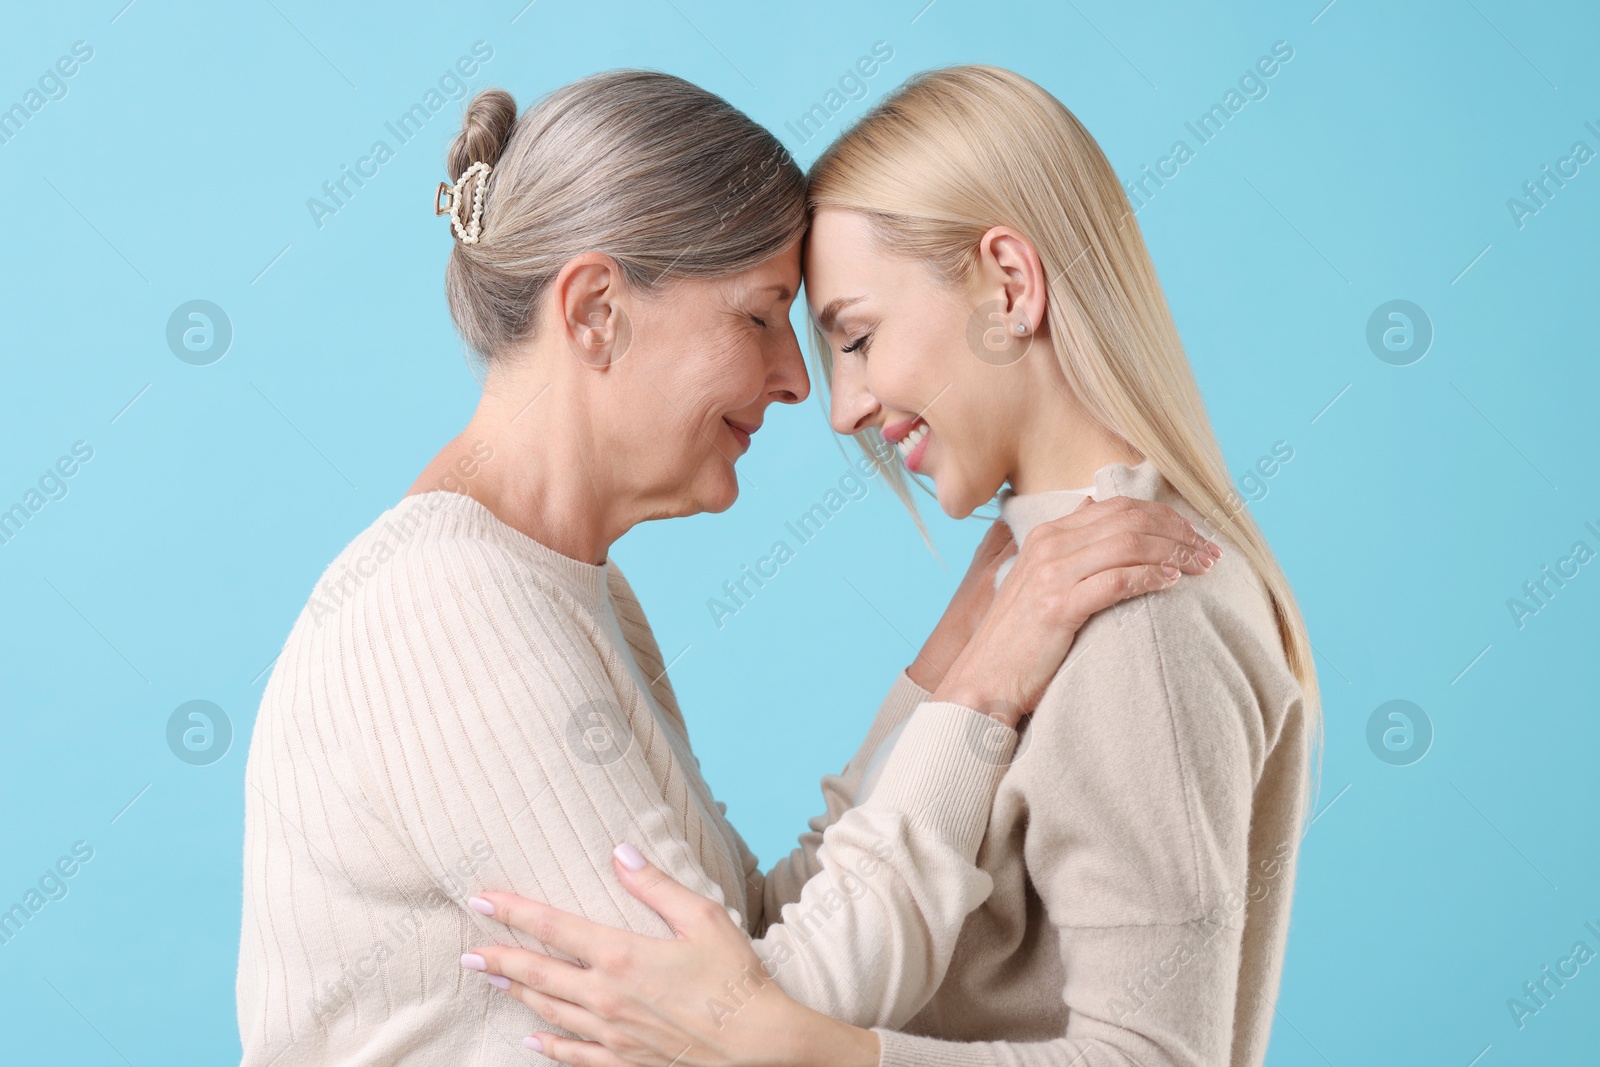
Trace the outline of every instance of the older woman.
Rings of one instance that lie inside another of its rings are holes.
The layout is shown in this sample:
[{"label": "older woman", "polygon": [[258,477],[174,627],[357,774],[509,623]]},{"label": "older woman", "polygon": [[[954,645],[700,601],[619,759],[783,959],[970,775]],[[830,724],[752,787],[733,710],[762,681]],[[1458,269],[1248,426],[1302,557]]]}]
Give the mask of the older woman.
[{"label": "older woman", "polygon": [[[526,1062],[527,1009],[489,988],[509,986],[468,948],[507,935],[469,892],[482,884],[507,888],[613,927],[660,936],[669,927],[614,879],[610,857],[629,869],[651,861],[745,930],[764,970],[807,1010],[867,1025],[905,1016],[937,989],[963,917],[987,895],[990,877],[973,864],[995,788],[1016,743],[1015,730],[1093,611],[1208,568],[1216,550],[1171,510],[1153,503],[1088,506],[1028,542],[994,612],[994,574],[1010,543],[998,524],[918,659],[892,685],[879,720],[905,721],[865,803],[856,804],[854,778],[825,779],[832,816],[787,859],[764,875],[701,776],[655,638],[609,550],[638,521],[727,509],[739,491],[734,467],[774,403],[799,403],[810,388],[788,314],[798,288],[805,213],[802,175],[772,136],[719,98],[665,74],[615,71],[562,88],[519,117],[509,95],[494,89],[473,99],[451,153],[449,303],[460,332],[487,364],[482,399],[469,424],[424,470],[408,495],[362,531],[329,568],[292,631],[264,694],[248,757],[244,902],[237,998],[245,1064],[490,1064]],[[554,947],[536,922],[522,946]],[[752,757],[774,742],[752,733]]]}]

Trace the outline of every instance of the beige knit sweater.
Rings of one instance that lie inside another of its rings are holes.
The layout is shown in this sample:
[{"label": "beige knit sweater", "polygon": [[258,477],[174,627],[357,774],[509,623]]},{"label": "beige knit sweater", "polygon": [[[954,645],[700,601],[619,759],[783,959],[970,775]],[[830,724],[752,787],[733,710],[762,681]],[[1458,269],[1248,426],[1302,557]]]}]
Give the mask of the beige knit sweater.
[{"label": "beige knit sweater", "polygon": [[[433,491],[406,498],[355,539],[325,572],[276,663],[256,718],[246,770],[244,898],[236,997],[245,1064],[432,1065],[462,1067],[550,1062],[520,1046],[521,1036],[550,1026],[458,964],[463,951],[492,941],[541,947],[464,906],[468,896],[486,887],[513,891],[611,925],[670,937],[661,918],[618,886],[610,863],[613,844],[627,840],[680,882],[729,906],[780,987],[810,1007],[861,1025],[901,1025],[937,990],[967,914],[988,895],[992,881],[972,864],[995,791],[1019,735],[962,706],[935,702],[901,675],[880,710],[869,747],[891,726],[901,731],[867,802],[857,805],[846,775],[823,781],[829,809],[791,855],[764,875],[700,776],[657,644],[620,569],[569,559],[517,532],[468,496]],[[707,1010],[723,1016],[739,1010],[750,982]]]},{"label": "beige knit sweater", "polygon": [[[1206,575],[1182,577],[1173,589],[1131,600],[1090,619],[1023,733],[997,794],[978,860],[995,889],[964,925],[949,972],[931,1001],[898,1032],[881,1028],[882,1067],[1103,1067],[1107,1065],[1256,1067],[1265,1057],[1284,951],[1309,770],[1305,697],[1289,669],[1264,586],[1237,548],[1214,532],[1147,460],[1135,468],[1115,463],[1096,472],[1096,499],[1124,495],[1169,503],[1225,548],[1223,557]],[[871,803],[877,769],[905,716],[904,706],[886,705],[845,775]],[[1077,508],[1080,492],[1002,496],[1002,515],[1020,544],[1035,526]]]}]

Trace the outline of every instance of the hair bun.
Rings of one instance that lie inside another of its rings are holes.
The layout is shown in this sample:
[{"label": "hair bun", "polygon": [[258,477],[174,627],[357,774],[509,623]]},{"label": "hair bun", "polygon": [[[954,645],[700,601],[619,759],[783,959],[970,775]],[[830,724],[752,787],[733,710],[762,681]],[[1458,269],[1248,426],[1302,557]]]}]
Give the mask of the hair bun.
[{"label": "hair bun", "polygon": [[470,100],[463,117],[461,131],[448,151],[447,168],[452,182],[456,181],[473,162],[483,162],[493,166],[499,161],[509,139],[517,118],[516,104],[510,93],[501,88],[489,88],[478,93]]}]

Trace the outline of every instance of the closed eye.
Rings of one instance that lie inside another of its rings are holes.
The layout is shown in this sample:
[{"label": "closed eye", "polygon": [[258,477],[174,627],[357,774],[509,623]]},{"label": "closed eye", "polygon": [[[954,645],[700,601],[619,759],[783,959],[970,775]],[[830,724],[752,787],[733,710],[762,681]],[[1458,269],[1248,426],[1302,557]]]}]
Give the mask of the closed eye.
[{"label": "closed eye", "polygon": [[872,335],[871,333],[867,333],[842,347],[841,351],[847,353],[853,353],[859,350],[863,350],[870,342]]},{"label": "closed eye", "polygon": [[765,319],[755,315],[751,315],[750,318],[760,327],[764,329],[767,328],[767,323]]}]

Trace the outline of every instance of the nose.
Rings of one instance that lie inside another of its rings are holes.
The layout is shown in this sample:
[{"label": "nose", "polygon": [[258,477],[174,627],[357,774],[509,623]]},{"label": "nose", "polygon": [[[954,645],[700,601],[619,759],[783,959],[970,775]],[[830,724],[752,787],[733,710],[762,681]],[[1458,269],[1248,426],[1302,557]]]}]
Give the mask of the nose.
[{"label": "nose", "polygon": [[787,328],[781,341],[775,345],[769,357],[766,384],[766,393],[773,401],[790,404],[800,403],[809,396],[811,387],[803,356],[797,339],[792,328]]},{"label": "nose", "polygon": [[834,360],[831,387],[830,424],[838,434],[854,434],[863,430],[875,420],[880,412],[880,405],[866,386],[865,374],[858,359],[847,358]]}]

